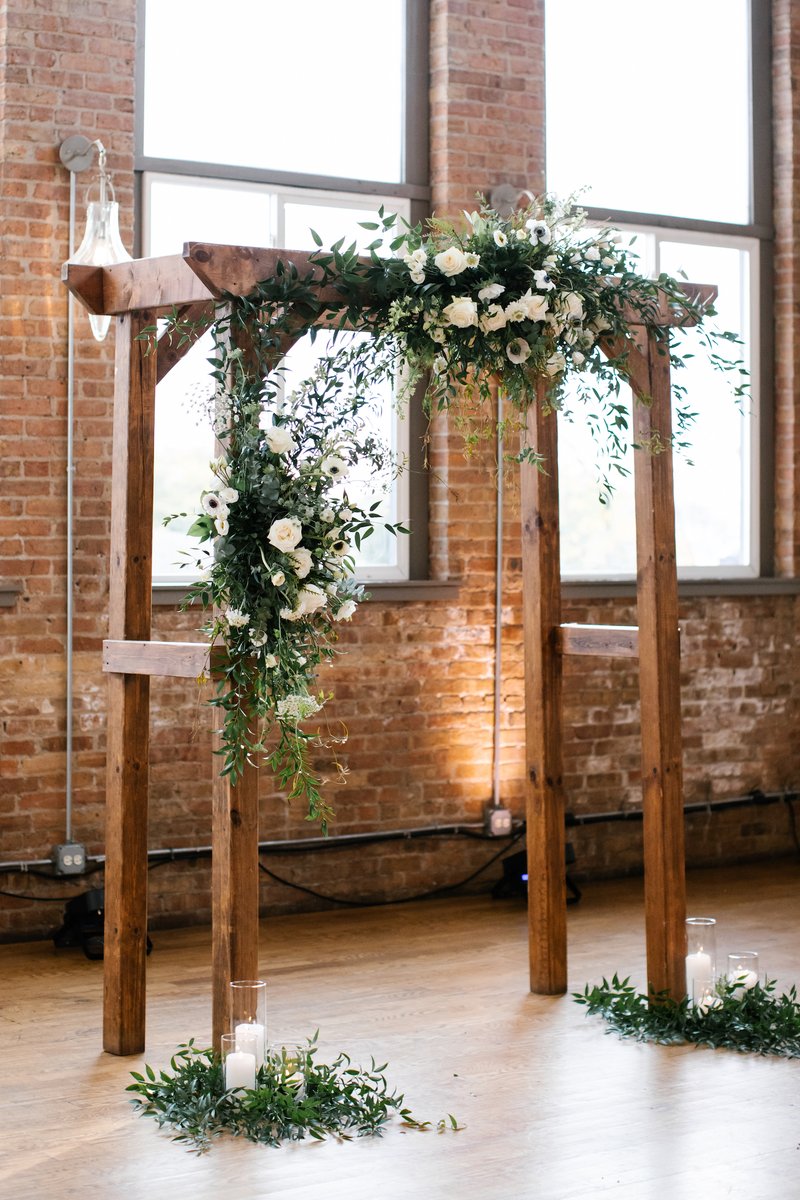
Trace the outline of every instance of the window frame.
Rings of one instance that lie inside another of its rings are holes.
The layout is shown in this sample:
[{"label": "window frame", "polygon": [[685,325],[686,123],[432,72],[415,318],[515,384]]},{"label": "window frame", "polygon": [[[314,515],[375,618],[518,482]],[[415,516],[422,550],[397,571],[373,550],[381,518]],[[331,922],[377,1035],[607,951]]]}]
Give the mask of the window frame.
[{"label": "window frame", "polygon": [[[365,180],[202,162],[156,158],[144,155],[144,113],[146,0],[137,0],[137,30],[135,75],[136,97],[134,123],[134,254],[141,257],[145,211],[145,175],[185,176],[243,184],[261,184],[278,190],[322,193],[332,200],[342,193],[360,197],[389,198],[408,201],[408,220],[412,226],[424,220],[431,212],[431,190],[429,180],[429,106],[427,82],[429,74],[429,0],[404,0],[405,43],[403,49],[403,71],[404,79],[401,181]],[[394,585],[428,579],[429,571],[428,518],[428,479],[424,461],[427,420],[420,404],[409,403],[406,423],[407,429],[406,471],[410,482],[407,509],[412,534],[407,540],[408,569],[402,581],[385,574],[373,582]],[[161,585],[167,590],[175,591],[174,583]]]},{"label": "window frame", "polygon": [[[753,315],[753,340],[750,349],[753,390],[754,450],[752,458],[751,530],[753,541],[755,575],[696,568],[680,570],[680,579],[692,582],[747,584],[775,577],[774,512],[774,337],[773,333],[774,229],[772,202],[773,159],[772,144],[772,99],[771,12],[769,0],[749,0],[750,66],[750,118],[749,141],[750,179],[750,222],[740,224],[586,205],[589,222],[655,232],[664,241],[673,233],[677,238],[755,244],[754,267],[751,277],[751,311]],[[622,576],[568,576],[570,586],[622,582]]]}]

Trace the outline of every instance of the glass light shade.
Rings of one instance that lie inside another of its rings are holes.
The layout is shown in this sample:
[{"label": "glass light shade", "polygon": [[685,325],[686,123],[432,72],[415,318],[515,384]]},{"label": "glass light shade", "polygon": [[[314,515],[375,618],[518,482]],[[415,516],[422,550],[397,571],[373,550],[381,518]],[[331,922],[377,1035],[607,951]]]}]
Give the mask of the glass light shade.
[{"label": "glass light shade", "polygon": [[[89,202],[87,213],[87,221],[84,236],[80,246],[70,260],[70,263],[99,266],[108,266],[131,259],[121,240],[119,229],[119,203],[113,200]],[[111,321],[110,316],[90,314],[89,318],[93,334],[97,341],[102,341],[106,337]]]}]

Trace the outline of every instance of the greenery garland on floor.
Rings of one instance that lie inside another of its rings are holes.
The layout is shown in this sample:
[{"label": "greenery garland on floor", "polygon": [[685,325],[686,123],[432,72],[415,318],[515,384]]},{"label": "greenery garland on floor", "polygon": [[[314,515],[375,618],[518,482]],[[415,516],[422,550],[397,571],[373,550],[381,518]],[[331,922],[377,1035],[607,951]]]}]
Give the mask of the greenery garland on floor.
[{"label": "greenery garland on floor", "polygon": [[[135,1094],[131,1100],[139,1114],[154,1117],[159,1126],[173,1129],[172,1139],[199,1153],[207,1151],[214,1140],[225,1133],[276,1148],[286,1141],[299,1141],[308,1137],[320,1141],[331,1135],[342,1141],[366,1135],[379,1136],[391,1117],[400,1117],[403,1127],[423,1131],[433,1127],[431,1122],[418,1122],[404,1104],[404,1095],[389,1090],[385,1075],[386,1065],[377,1066],[373,1060],[369,1070],[354,1067],[349,1056],[341,1052],[331,1064],[316,1062],[316,1034],[304,1046],[269,1050],[265,1064],[259,1071],[255,1090],[225,1091],[223,1063],[210,1049],[198,1049],[192,1040],[178,1048],[170,1063],[172,1074],[145,1066],[145,1074],[131,1071],[134,1081],[126,1090]],[[461,1128],[452,1114],[435,1125],[439,1132]]]},{"label": "greenery garland on floor", "polygon": [[775,994],[775,980],[749,989],[723,982],[718,985],[715,996],[696,1006],[687,998],[677,1001],[665,995],[651,997],[637,992],[627,978],[620,981],[616,973],[610,983],[604,978],[599,986],[586,986],[584,992],[572,994],[576,1002],[587,1007],[587,1015],[601,1015],[620,1036],[664,1044],[690,1043],[747,1052],[791,1058],[800,1057],[800,1008],[795,987],[780,995]]}]

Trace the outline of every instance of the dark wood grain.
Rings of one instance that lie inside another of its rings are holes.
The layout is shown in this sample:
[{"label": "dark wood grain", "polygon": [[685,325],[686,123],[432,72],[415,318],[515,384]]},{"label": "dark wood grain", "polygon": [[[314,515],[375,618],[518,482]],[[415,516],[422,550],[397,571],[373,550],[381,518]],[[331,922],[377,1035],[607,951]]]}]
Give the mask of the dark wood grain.
[{"label": "dark wood grain", "polygon": [[637,590],[641,711],[646,933],[649,982],[654,991],[670,991],[676,998],[685,994],[685,872],[681,729],[680,654],[672,460],[669,440],[671,431],[670,368],[665,346],[649,339],[650,404],[634,404],[634,435],[637,442],[646,446],[656,432],[667,448],[661,454],[639,449],[634,456],[637,541]]},{"label": "dark wood grain", "polygon": [[561,656],[559,650],[560,598],[560,562],[557,415],[543,411],[544,388],[540,385],[536,403],[530,404],[526,419],[527,443],[545,457],[545,473],[526,463],[521,464],[521,500],[526,751],[526,797],[530,990],[546,994],[564,993],[567,983],[565,851],[564,803],[562,777]]},{"label": "dark wood grain", "polygon": [[[149,716],[149,677],[131,674],[109,675],[108,698],[104,968],[104,1048],[115,1055],[141,1052],[145,1041],[145,971],[147,924],[147,840]],[[145,311],[123,317],[117,322],[113,441],[109,630],[112,640],[149,640],[151,621],[155,356],[147,353],[147,344],[136,336],[153,320],[153,313]]]},{"label": "dark wood grain", "polygon": [[634,658],[638,657],[638,627],[630,626],[586,625],[569,623],[560,625],[559,636],[559,643],[562,654],[608,657],[621,657]]}]

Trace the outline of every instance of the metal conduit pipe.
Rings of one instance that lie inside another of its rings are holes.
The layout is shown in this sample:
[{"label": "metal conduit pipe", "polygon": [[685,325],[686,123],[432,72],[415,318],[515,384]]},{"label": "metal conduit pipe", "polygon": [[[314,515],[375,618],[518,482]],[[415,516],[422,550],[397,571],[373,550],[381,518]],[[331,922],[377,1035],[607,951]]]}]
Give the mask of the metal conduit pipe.
[{"label": "metal conduit pipe", "polygon": [[[259,843],[260,853],[300,853],[327,849],[332,850],[390,841],[413,840],[430,836],[464,836],[484,840],[502,840],[485,834],[483,823],[448,824],[298,839],[264,841]],[[792,789],[767,793],[756,789],[743,796],[684,804],[684,814],[708,813],[747,806],[763,807],[783,802],[790,805],[800,797],[800,793]],[[625,821],[634,822],[642,820],[641,809],[581,814],[565,813],[565,825],[570,828],[587,825]],[[148,851],[149,861],[177,861],[188,858],[211,856],[212,849],[210,845],[191,847],[164,848]],[[52,858],[0,863],[0,873],[18,872],[24,873],[38,867],[52,867]],[[105,862],[105,855],[87,856],[87,862],[99,865]],[[514,820],[512,833],[516,833],[525,825],[524,821]],[[72,875],[71,880],[80,879],[80,875]]]}]

